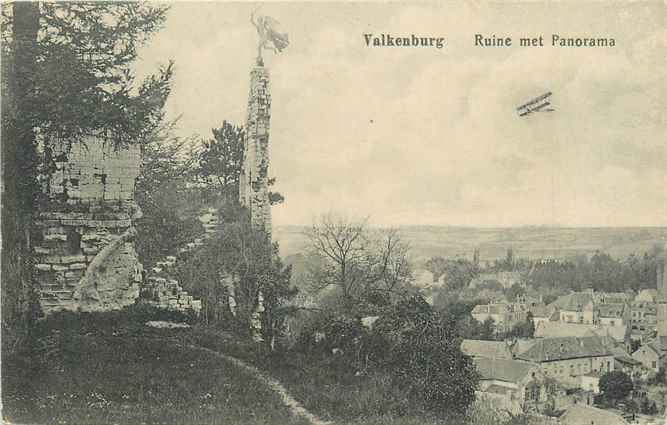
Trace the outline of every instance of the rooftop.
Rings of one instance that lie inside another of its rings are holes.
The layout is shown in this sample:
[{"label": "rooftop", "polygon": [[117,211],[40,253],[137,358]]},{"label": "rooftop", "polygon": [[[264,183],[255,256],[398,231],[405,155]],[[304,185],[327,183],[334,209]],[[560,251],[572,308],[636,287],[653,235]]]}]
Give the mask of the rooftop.
[{"label": "rooftop", "polygon": [[499,359],[512,360],[512,355],[509,347],[506,342],[498,341],[472,340],[463,340],[461,347],[461,350],[466,354],[473,357],[483,357],[493,359]]},{"label": "rooftop", "polygon": [[517,383],[533,372],[537,370],[535,365],[525,362],[513,360],[506,360],[482,358],[473,358],[475,365],[483,380],[497,380],[506,382]]},{"label": "rooftop", "polygon": [[625,308],[625,304],[617,303],[606,303],[598,305],[599,316],[605,318],[622,318],[624,314]]},{"label": "rooftop", "polygon": [[540,339],[531,347],[527,350],[516,355],[517,359],[525,360],[535,362],[543,362],[579,358],[612,355],[611,350],[603,343],[602,339],[596,336],[587,336],[585,337],[571,337],[549,338]]},{"label": "rooftop", "polygon": [[535,330],[535,338],[579,337],[599,336],[601,337],[608,336],[613,338],[617,341],[624,341],[627,328],[623,326],[596,325],[561,322],[548,322],[542,322],[538,324]]},{"label": "rooftop", "polygon": [[561,423],[565,425],[627,425],[628,423],[620,416],[612,412],[590,406],[579,404],[575,404],[570,406],[560,418]]},{"label": "rooftop", "polygon": [[567,311],[583,311],[583,308],[589,303],[593,301],[593,295],[589,292],[574,292],[560,297],[550,304],[550,306],[554,306]]}]

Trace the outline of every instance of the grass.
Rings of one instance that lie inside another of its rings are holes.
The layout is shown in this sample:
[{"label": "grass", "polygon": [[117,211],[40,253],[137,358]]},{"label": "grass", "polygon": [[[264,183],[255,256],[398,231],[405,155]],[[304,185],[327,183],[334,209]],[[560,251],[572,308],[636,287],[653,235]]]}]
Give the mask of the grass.
[{"label": "grass", "polygon": [[297,425],[307,422],[291,415],[277,394],[251,374],[206,351],[188,348],[193,344],[236,357],[256,366],[266,374],[279,380],[293,396],[311,412],[338,425],[494,425],[509,422],[488,406],[475,406],[467,417],[439,419],[412,403],[383,374],[356,376],[338,357],[287,352],[280,356],[263,351],[258,345],[223,331],[197,326],[192,329],[154,329],[143,326],[147,320],[182,320],[142,307],[133,307],[124,311],[112,313],[56,315],[43,322],[34,335],[35,345],[27,352],[3,356],[2,377],[3,416],[6,422],[48,424],[258,424]]},{"label": "grass", "polygon": [[60,329],[50,325],[43,329],[40,338],[50,340],[50,348],[36,352],[7,356],[2,361],[2,376],[3,416],[6,422],[49,424],[301,424],[308,423],[292,416],[275,393],[249,373],[205,351],[188,348],[182,344],[185,331],[150,330],[142,331],[139,326],[109,321],[109,315],[102,316],[105,320],[92,316],[83,319],[69,318],[69,327]]},{"label": "grass", "polygon": [[409,401],[405,394],[393,386],[388,376],[379,373],[359,376],[355,376],[355,371],[348,369],[340,358],[333,356],[304,355],[297,352],[288,352],[278,356],[270,354],[258,349],[257,345],[241,343],[226,333],[204,328],[196,328],[187,336],[193,343],[240,358],[256,366],[281,382],[293,396],[307,409],[321,418],[339,425],[493,425],[508,423],[507,419],[489,406],[475,405],[465,417],[439,418],[424,410],[416,403]]}]

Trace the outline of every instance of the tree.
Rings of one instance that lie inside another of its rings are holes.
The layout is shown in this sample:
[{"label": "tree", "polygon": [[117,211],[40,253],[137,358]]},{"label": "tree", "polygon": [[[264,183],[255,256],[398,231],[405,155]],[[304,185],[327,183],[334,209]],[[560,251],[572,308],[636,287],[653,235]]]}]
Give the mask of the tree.
[{"label": "tree", "polygon": [[525,295],[526,291],[524,287],[517,283],[516,283],[510,287],[506,292],[506,296],[508,300],[508,301],[513,302],[520,296]]},{"label": "tree", "polygon": [[[286,316],[292,312],[287,302],[298,293],[296,289],[290,286],[291,267],[284,265],[278,254],[278,245],[269,243],[266,233],[251,226],[249,219],[239,205],[222,205],[219,215],[225,218],[218,233],[212,238],[194,255],[189,257],[184,265],[179,271],[179,280],[190,283],[188,288],[196,296],[202,297],[205,320],[228,324],[233,323],[233,329],[246,336],[251,335],[257,330],[253,321],[255,314],[259,312],[261,326],[261,333],[266,343],[273,347],[275,338],[280,336]],[[263,306],[263,313],[259,311],[260,302]],[[233,309],[229,304],[233,301]]]},{"label": "tree", "polygon": [[533,321],[533,317],[531,312],[528,312],[527,317],[525,322],[519,323],[514,326],[507,334],[506,337],[511,338],[534,338],[535,327]]},{"label": "tree", "polygon": [[235,200],[238,196],[240,174],[243,160],[245,131],[243,127],[231,124],[224,120],[221,127],[212,129],[213,139],[204,142],[200,151],[195,154],[197,164],[195,175],[201,180],[215,188],[215,192],[225,200]]},{"label": "tree", "polygon": [[460,341],[453,322],[442,318],[418,295],[397,302],[381,316],[373,328],[387,343],[382,346],[386,368],[396,385],[405,391],[409,399],[422,404],[428,409],[442,415],[453,412],[462,414],[474,402],[478,376],[471,359],[463,354],[460,349]]},{"label": "tree", "polygon": [[506,270],[510,271],[514,270],[515,263],[514,258],[513,248],[511,247],[507,249],[507,251],[505,261],[503,266]]},{"label": "tree", "polygon": [[2,18],[3,90],[2,125],[2,164],[4,189],[2,204],[3,247],[2,251],[3,309],[3,331],[30,322],[29,308],[32,288],[30,245],[33,214],[39,201],[40,189],[36,175],[41,161],[37,154],[43,152],[45,164],[50,164],[50,143],[73,142],[91,136],[102,138],[119,146],[147,141],[163,120],[163,107],[169,92],[172,68],[169,64],[139,85],[135,84],[129,66],[137,56],[137,48],[160,28],[165,19],[167,7],[142,3],[94,2],[13,2],[2,4]]},{"label": "tree", "polygon": [[601,376],[599,384],[600,389],[605,399],[613,403],[617,402],[626,398],[633,389],[633,384],[631,378],[625,373],[621,371],[612,371]]},{"label": "tree", "polygon": [[495,333],[496,329],[494,320],[489,316],[482,324],[479,330],[479,339],[484,340],[494,340]]},{"label": "tree", "polygon": [[[2,48],[2,132],[2,179],[4,188],[2,202],[2,333],[5,340],[3,348],[13,346],[22,340],[29,330],[33,315],[29,306],[34,300],[31,275],[30,230],[38,190],[37,179],[37,159],[32,104],[36,94],[34,82],[37,71],[37,35],[39,27],[39,12],[37,3],[27,2],[14,2],[11,6],[14,17],[12,26],[8,28],[4,17],[2,32],[6,36]],[[3,16],[9,11],[6,2],[2,6]]]},{"label": "tree", "polygon": [[[137,57],[137,49],[163,26],[168,8],[164,5],[141,2],[34,2],[32,7],[16,7],[17,1],[12,11],[3,14],[3,40],[12,40],[11,29],[30,16],[37,20],[37,32],[31,37],[30,44],[34,49],[34,59],[39,65],[26,81],[34,94],[25,100],[29,105],[29,118],[44,140],[77,140],[89,134],[121,144],[141,143],[146,140],[161,123],[163,116],[162,110],[168,94],[172,68],[168,66],[156,75],[149,77],[137,87],[129,67]],[[16,49],[21,50],[25,46],[17,42]]]},{"label": "tree", "polygon": [[[194,154],[196,166],[194,173],[195,177],[208,188],[207,197],[219,198],[226,202],[234,202],[238,199],[240,176],[242,170],[244,154],[245,129],[241,126],[237,126],[223,120],[223,125],[219,128],[212,128],[213,138],[203,142],[201,146]],[[282,203],[284,199],[283,195],[278,192],[269,191],[269,204],[274,205]],[[274,186],[277,178],[269,178],[268,187]]]},{"label": "tree", "polygon": [[198,191],[190,185],[188,171],[191,167],[192,161],[182,154],[189,140],[182,140],[172,136],[171,132],[174,122],[164,126],[151,142],[144,145],[142,151],[142,163],[141,172],[136,182],[135,191],[135,198],[143,214],[137,225],[138,235],[136,245],[140,260],[145,267],[151,267],[160,258],[201,234],[202,226],[196,216],[202,206]]},{"label": "tree", "polygon": [[433,274],[435,282],[441,275],[445,275],[448,288],[453,289],[461,289],[466,287],[473,278],[477,276],[479,271],[477,266],[468,260],[462,258],[450,259],[446,259],[442,257],[432,257],[426,262],[425,267]]},{"label": "tree", "polygon": [[308,234],[310,245],[310,255],[315,258],[309,271],[309,281],[316,293],[330,287],[335,287],[340,296],[341,308],[350,312],[353,308],[363,305],[387,305],[392,297],[404,293],[407,288],[406,284],[411,278],[411,272],[407,258],[407,247],[395,230],[369,231],[366,220],[354,221],[330,214],[322,217],[319,223],[313,225]]}]

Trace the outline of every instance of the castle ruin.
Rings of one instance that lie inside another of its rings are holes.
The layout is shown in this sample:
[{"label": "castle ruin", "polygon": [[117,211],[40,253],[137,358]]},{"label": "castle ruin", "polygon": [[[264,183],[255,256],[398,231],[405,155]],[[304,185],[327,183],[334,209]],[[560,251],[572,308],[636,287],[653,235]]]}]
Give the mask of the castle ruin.
[{"label": "castle ruin", "polygon": [[244,156],[239,185],[239,198],[240,204],[248,209],[252,225],[256,228],[263,230],[270,236],[271,232],[271,215],[268,186],[270,106],[271,102],[269,88],[269,72],[265,67],[258,64],[252,70],[250,74],[250,89],[246,125],[246,137],[244,143]]},{"label": "castle ruin", "polygon": [[60,310],[100,311],[118,309],[133,303],[139,294],[139,287],[142,280],[142,266],[138,260],[133,241],[136,233],[133,222],[142,215],[134,199],[135,181],[139,174],[141,159],[140,147],[132,146],[116,149],[112,144],[93,137],[78,142],[66,143],[54,143],[48,149],[42,177],[42,188],[45,198],[34,224],[37,236],[34,242],[35,276],[42,311],[46,314]]}]

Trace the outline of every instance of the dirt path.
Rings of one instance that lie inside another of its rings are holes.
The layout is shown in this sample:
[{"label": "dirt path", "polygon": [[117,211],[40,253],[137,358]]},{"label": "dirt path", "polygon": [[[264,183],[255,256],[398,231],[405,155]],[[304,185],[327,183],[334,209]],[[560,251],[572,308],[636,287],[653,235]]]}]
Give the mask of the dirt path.
[{"label": "dirt path", "polygon": [[329,421],[324,421],[305,409],[301,404],[290,395],[282,384],[276,380],[265,375],[258,369],[238,359],[207,348],[195,345],[188,345],[189,348],[201,350],[205,351],[232,363],[237,366],[250,372],[280,395],[284,403],[293,414],[306,419],[314,425],[334,425]]}]

